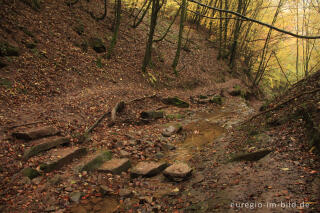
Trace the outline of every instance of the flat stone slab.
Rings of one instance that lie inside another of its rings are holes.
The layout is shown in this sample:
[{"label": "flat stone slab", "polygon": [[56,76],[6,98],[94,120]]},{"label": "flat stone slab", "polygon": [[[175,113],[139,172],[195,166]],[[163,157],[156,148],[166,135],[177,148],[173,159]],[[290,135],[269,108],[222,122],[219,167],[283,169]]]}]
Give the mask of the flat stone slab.
[{"label": "flat stone slab", "polygon": [[60,132],[56,129],[56,128],[48,126],[44,126],[46,127],[39,127],[30,129],[20,130],[12,133],[12,136],[16,137],[17,139],[32,140],[39,139],[45,137],[56,135]]},{"label": "flat stone slab", "polygon": [[92,171],[98,169],[104,162],[109,161],[112,157],[112,153],[109,151],[103,151],[96,154],[96,153],[91,156],[88,156],[88,158],[84,164],[80,166],[80,171]]},{"label": "flat stone slab", "polygon": [[135,167],[131,169],[131,177],[134,178],[141,176],[145,177],[149,177],[154,176],[161,172],[163,170],[168,166],[167,163],[149,162],[139,162]]},{"label": "flat stone slab", "polygon": [[186,179],[191,176],[192,170],[188,165],[189,164],[183,163],[175,163],[164,170],[163,174],[169,179],[175,181],[181,181]]},{"label": "flat stone slab", "polygon": [[130,163],[129,159],[126,158],[118,159],[115,158],[105,162],[101,166],[98,170],[98,171],[105,172],[110,172],[113,174],[119,174],[126,171],[131,167],[131,163]]},{"label": "flat stone slab", "polygon": [[63,148],[54,150],[53,149],[51,153],[49,153],[50,159],[51,161],[47,163],[43,164],[40,165],[40,169],[44,171],[45,172],[51,172],[51,171],[59,169],[65,165],[69,164],[70,163],[76,158],[77,158],[81,157],[87,153],[87,149],[86,148],[70,147],[66,147],[68,148]]},{"label": "flat stone slab", "polygon": [[70,142],[69,138],[65,137],[57,136],[52,136],[52,137],[40,139],[32,142],[32,146],[24,152],[24,154],[23,158],[26,160],[33,156],[34,156],[40,153],[61,145],[65,144],[70,143]]}]

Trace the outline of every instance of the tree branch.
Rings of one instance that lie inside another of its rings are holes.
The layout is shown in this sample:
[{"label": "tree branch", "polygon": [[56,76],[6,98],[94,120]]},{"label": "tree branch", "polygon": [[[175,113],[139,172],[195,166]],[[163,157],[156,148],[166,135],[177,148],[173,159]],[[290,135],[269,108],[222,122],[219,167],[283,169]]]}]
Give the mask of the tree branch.
[{"label": "tree branch", "polygon": [[269,28],[282,33],[287,34],[294,37],[298,38],[307,39],[320,39],[320,35],[314,36],[306,36],[297,34],[281,29],[278,28],[263,22],[250,18],[233,11],[227,10],[222,9],[210,6],[207,5],[194,0],[187,0],[191,2],[210,9],[219,11],[237,16],[245,20],[253,22]]}]

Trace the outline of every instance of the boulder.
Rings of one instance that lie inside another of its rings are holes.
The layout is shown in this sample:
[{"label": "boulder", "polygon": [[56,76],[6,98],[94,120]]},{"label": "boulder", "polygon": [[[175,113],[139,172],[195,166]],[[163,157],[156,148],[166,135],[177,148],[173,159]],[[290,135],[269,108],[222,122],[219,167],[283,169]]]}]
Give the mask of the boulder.
[{"label": "boulder", "polygon": [[192,172],[192,169],[185,163],[176,163],[172,165],[165,169],[163,173],[165,177],[166,177],[169,179],[177,182],[182,181],[190,177]]},{"label": "boulder", "polygon": [[149,162],[139,162],[135,167],[131,169],[131,177],[134,178],[141,176],[144,177],[149,177],[154,176],[161,172],[163,170],[168,166],[167,163]]},{"label": "boulder", "polygon": [[109,172],[113,174],[121,174],[121,172],[125,172],[131,167],[131,163],[130,163],[129,159],[126,158],[118,159],[115,158],[105,162],[99,167],[98,171],[103,172]]}]

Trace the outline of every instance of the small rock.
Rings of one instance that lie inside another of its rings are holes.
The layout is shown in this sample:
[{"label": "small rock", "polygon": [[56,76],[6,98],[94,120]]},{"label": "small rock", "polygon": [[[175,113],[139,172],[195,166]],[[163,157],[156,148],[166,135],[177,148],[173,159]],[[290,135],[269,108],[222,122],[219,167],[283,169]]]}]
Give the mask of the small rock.
[{"label": "small rock", "polygon": [[70,193],[70,200],[74,202],[79,203],[81,196],[82,198],[82,193],[78,191],[76,192],[74,192]]},{"label": "small rock", "polygon": [[109,187],[104,185],[100,185],[100,193],[103,195],[109,195],[114,193],[114,191],[110,188]]},{"label": "small rock", "polygon": [[68,192],[72,192],[73,191],[72,187],[66,187],[64,190]]},{"label": "small rock", "polygon": [[178,182],[184,180],[191,176],[192,170],[186,163],[175,163],[164,170],[163,174],[169,179]]},{"label": "small rock", "polygon": [[167,163],[149,162],[139,162],[131,171],[131,177],[134,178],[140,176],[146,177],[150,177],[156,175],[166,168],[168,166]]},{"label": "small rock", "polygon": [[182,126],[179,124],[175,124],[177,125],[171,125],[163,130],[162,135],[166,137],[169,137],[176,133],[180,132],[182,130]]},{"label": "small rock", "polygon": [[119,192],[119,196],[124,197],[130,197],[132,195],[132,191],[128,189],[120,189]]},{"label": "small rock", "polygon": [[143,203],[141,204],[146,203],[152,204],[151,203],[153,202],[153,197],[149,196],[141,196],[143,197],[139,197],[140,201],[140,203]]}]

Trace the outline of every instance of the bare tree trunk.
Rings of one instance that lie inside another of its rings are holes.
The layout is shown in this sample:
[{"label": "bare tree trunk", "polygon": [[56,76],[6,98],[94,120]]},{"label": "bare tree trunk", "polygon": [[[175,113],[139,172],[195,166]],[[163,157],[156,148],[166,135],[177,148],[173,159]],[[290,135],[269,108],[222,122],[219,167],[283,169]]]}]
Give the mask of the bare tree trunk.
[{"label": "bare tree trunk", "polygon": [[178,65],[181,49],[182,39],[183,35],[184,23],[185,18],[186,10],[187,5],[186,0],[182,0],[182,6],[180,20],[179,35],[178,40],[178,44],[175,57],[173,61],[172,67],[174,71],[175,74],[178,74],[176,70],[177,65]]},{"label": "bare tree trunk", "polygon": [[120,24],[121,16],[121,0],[116,0],[116,5],[115,18],[115,22],[114,33],[111,41],[110,46],[108,50],[107,58],[110,59],[113,53],[113,51],[117,41]]},{"label": "bare tree trunk", "polygon": [[161,7],[160,4],[159,0],[152,0],[152,10],[150,26],[149,34],[148,39],[146,46],[146,49],[142,67],[142,72],[146,72],[146,69],[149,64],[150,64],[151,60],[152,49],[153,39],[157,22],[157,19],[158,13]]}]

